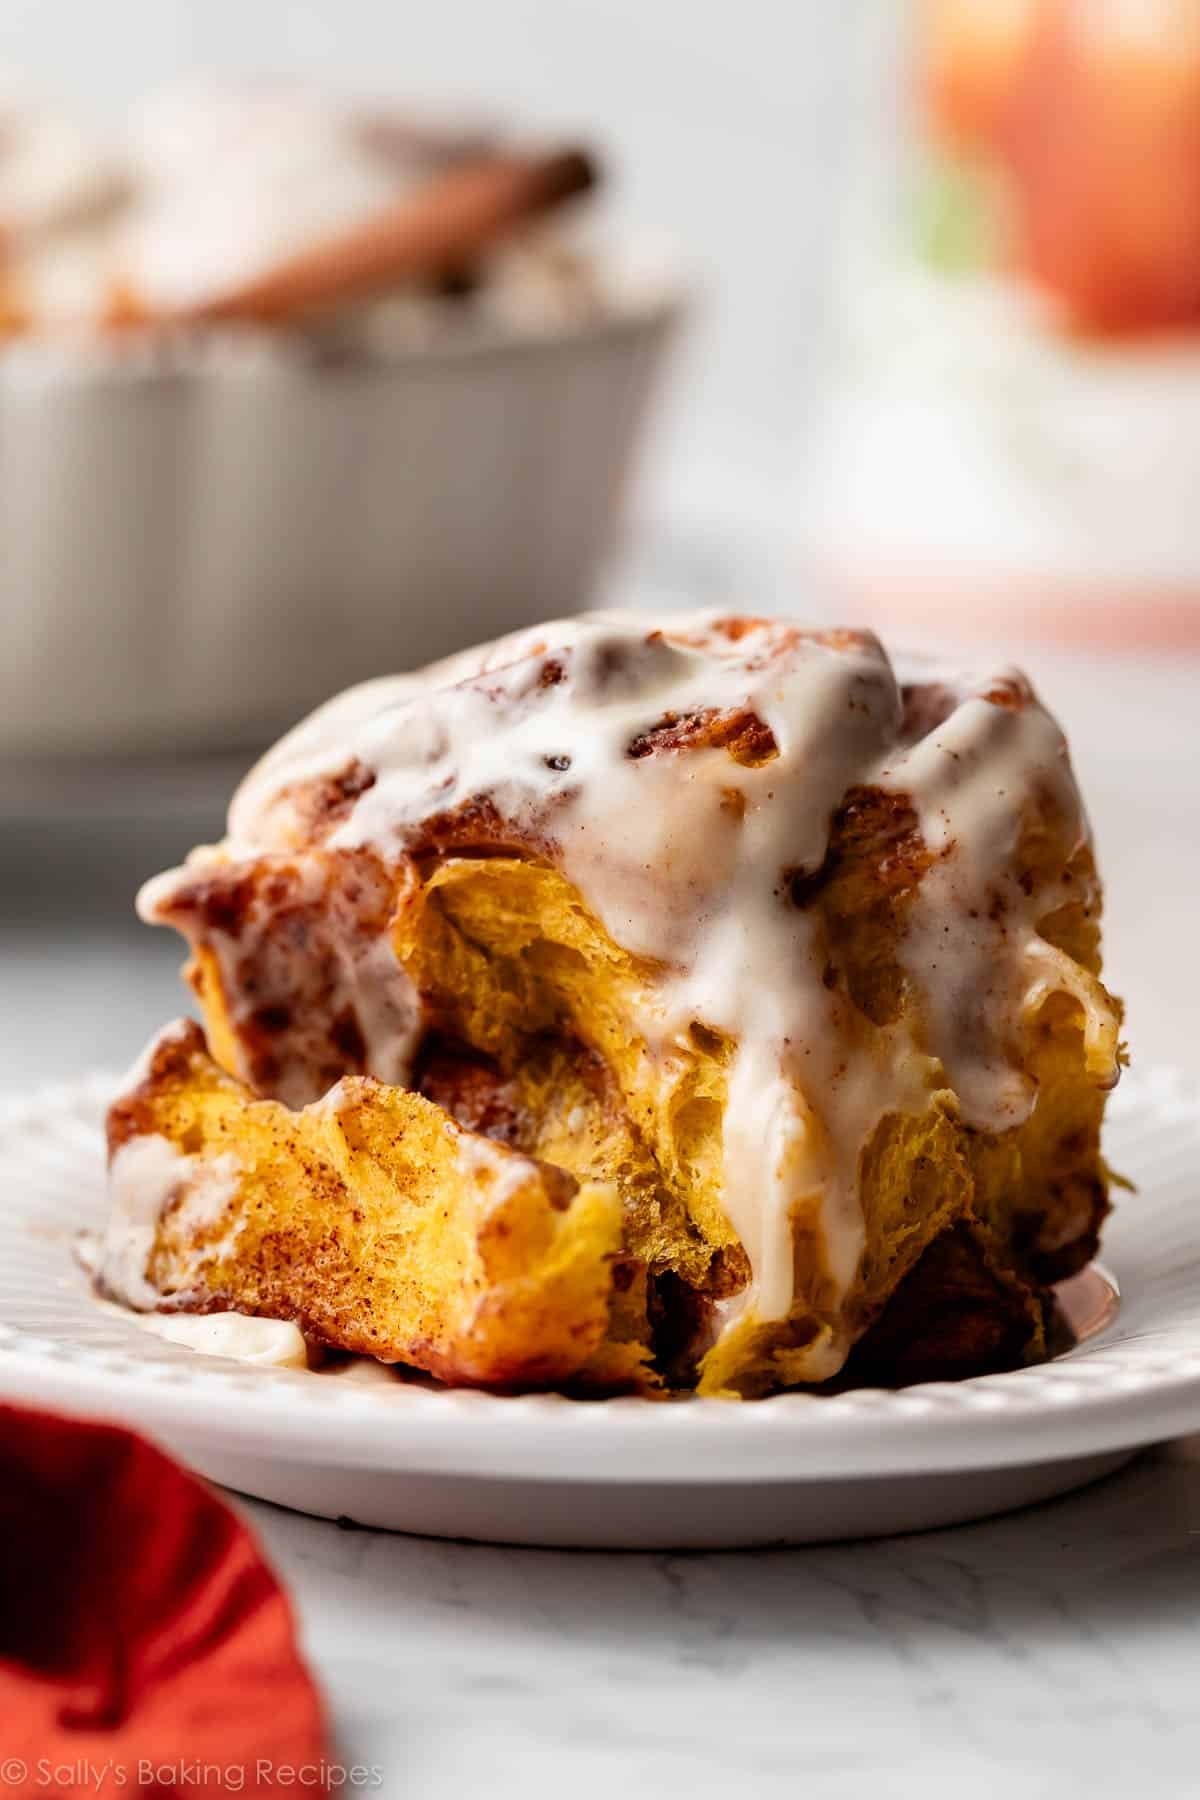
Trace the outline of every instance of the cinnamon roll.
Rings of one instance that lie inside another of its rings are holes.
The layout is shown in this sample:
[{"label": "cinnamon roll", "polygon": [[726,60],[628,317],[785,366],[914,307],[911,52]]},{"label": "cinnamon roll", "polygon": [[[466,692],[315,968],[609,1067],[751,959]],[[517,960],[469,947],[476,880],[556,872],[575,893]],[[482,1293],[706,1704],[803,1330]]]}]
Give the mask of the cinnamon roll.
[{"label": "cinnamon roll", "polygon": [[365,683],[322,708],[267,754],[233,798],[226,838],[142,890],[141,916],[182,932],[204,1021],[155,1045],[111,1113],[113,1215],[99,1267],[107,1291],[143,1308],[230,1309],[296,1320],[315,1339],[475,1386],[751,1396],[834,1380],[900,1381],[1005,1368],[1045,1354],[1051,1285],[1094,1255],[1108,1194],[1099,1138],[1105,1096],[1118,1077],[1120,1007],[1100,982],[1100,883],[1062,732],[1017,671],[973,675],[888,655],[872,635],[741,616],[597,614],[520,633],[422,672]]}]

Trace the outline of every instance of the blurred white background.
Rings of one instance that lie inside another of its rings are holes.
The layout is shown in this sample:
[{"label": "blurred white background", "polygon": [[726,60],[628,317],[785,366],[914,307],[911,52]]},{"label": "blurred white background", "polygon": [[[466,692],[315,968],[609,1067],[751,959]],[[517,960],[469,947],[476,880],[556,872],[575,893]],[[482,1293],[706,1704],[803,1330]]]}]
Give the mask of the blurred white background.
[{"label": "blurred white background", "polygon": [[608,156],[613,222],[675,245],[699,290],[701,309],[646,463],[642,505],[659,514],[772,522],[785,519],[793,500],[806,427],[831,353],[829,264],[853,135],[855,42],[869,0],[584,0],[262,0],[111,0],[103,7],[72,0],[10,0],[0,13],[0,65],[27,76],[40,88],[116,119],[125,105],[161,83],[195,75],[296,74],[345,91],[404,96],[434,108],[475,108],[594,140]]}]

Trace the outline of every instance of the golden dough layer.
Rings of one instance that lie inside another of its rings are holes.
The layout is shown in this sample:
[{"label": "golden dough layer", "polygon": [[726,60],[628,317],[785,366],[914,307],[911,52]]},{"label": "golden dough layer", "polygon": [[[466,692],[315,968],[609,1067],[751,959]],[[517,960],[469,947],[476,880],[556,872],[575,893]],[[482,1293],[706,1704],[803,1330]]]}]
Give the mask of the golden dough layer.
[{"label": "golden dough layer", "polygon": [[[786,1322],[747,1323],[706,1353],[714,1304],[739,1290],[748,1275],[743,1254],[718,1199],[729,1044],[702,1028],[667,1062],[628,1032],[633,990],[652,986],[659,974],[616,946],[556,870],[507,858],[449,858],[405,890],[390,932],[396,955],[422,997],[428,1033],[416,1084],[463,1123],[589,1184],[607,1184],[621,1197],[623,1256],[639,1274],[636,1337],[667,1379],[708,1392],[760,1393],[790,1382],[797,1355],[834,1324],[817,1245],[796,1216],[796,1304]],[[1086,1073],[1079,1009],[1056,996],[1032,1024],[1026,1057],[1039,1087],[1039,1104],[1024,1126],[997,1136],[961,1124],[952,1091],[932,1091],[924,1114],[883,1120],[863,1160],[859,1185],[868,1235],[860,1273],[846,1306],[853,1341],[865,1335],[904,1282],[929,1290],[920,1368],[955,1373],[1038,1356],[1044,1348],[1044,1285],[1082,1266],[1093,1253],[1107,1201],[1098,1151],[1103,1095]],[[831,969],[854,993],[866,1027],[909,1003],[893,959],[898,883],[895,843],[862,838],[862,810],[854,815],[855,851],[847,850],[823,894],[805,900],[828,915]],[[196,980],[212,1043],[227,1064],[237,1061],[238,1037],[214,959],[200,950]],[[1062,945],[1094,959],[1094,931],[1082,908],[1056,924]],[[453,1295],[456,1263],[440,1264],[439,1284],[427,1259],[416,1275],[431,1294]],[[310,1306],[305,1316],[330,1342],[359,1347],[331,1330]],[[951,1266],[943,1246],[922,1273],[924,1255],[950,1236],[959,1248]],[[974,1307],[969,1337],[960,1331],[964,1292]],[[327,1202],[315,1189],[309,1202],[316,1221]],[[996,1279],[979,1294],[975,1285],[982,1269]],[[888,847],[886,882],[877,874]]]},{"label": "golden dough layer", "polygon": [[[621,1222],[616,1193],[603,1183],[585,1183],[462,1130],[427,1100],[362,1078],[345,1078],[324,1100],[298,1113],[253,1097],[209,1058],[198,1025],[160,1040],[142,1081],[109,1112],[109,1142],[120,1202],[122,1158],[140,1141],[164,1138],[183,1159],[172,1172],[161,1205],[146,1274],[166,1305],[184,1310],[230,1309],[298,1321],[307,1334],[330,1345],[416,1366],[455,1383],[496,1387],[559,1385],[579,1376],[605,1340]],[[222,1204],[203,1206],[199,1225],[188,1200],[201,1186],[221,1184]]]}]

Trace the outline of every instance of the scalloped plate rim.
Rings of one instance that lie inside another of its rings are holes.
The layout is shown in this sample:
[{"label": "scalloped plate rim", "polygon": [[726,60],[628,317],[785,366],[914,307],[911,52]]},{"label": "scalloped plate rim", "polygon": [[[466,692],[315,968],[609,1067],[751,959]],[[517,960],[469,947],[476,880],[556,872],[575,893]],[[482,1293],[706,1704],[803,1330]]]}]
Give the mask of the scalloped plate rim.
[{"label": "scalloped plate rim", "polygon": [[[1191,1231],[1187,1193],[1200,1160],[1200,1082],[1161,1068],[1128,1075],[1114,1098],[1110,1153],[1142,1184],[1140,1197],[1118,1196],[1105,1253],[1123,1288],[1122,1314],[1109,1330],[1053,1363],[1007,1374],[891,1391],[870,1388],[834,1398],[794,1394],[742,1405],[721,1401],[570,1400],[556,1395],[505,1397],[411,1386],[358,1387],[326,1374],[256,1369],[166,1343],[97,1308],[74,1261],[67,1224],[47,1229],[24,1190],[41,1182],[77,1229],[94,1222],[102,1191],[99,1126],[100,1108],[120,1077],[100,1072],[0,1102],[0,1245],[20,1243],[51,1276],[46,1290],[17,1293],[19,1277],[0,1267],[0,1398],[118,1419],[202,1452],[258,1453],[293,1466],[318,1459],[351,1470],[561,1482],[730,1485],[862,1479],[1013,1468],[1126,1451],[1200,1428],[1200,1216]],[[1182,1228],[1186,1254],[1162,1242],[1164,1227]],[[42,1330],[29,1325],[41,1305],[47,1316]]]}]

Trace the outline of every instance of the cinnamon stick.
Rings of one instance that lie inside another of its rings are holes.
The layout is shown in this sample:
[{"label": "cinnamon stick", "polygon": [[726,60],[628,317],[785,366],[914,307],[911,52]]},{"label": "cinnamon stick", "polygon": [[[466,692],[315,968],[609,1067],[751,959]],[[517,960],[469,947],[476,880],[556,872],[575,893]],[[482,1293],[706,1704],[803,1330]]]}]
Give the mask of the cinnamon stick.
[{"label": "cinnamon stick", "polygon": [[462,268],[520,224],[591,188],[597,179],[593,160],[579,148],[538,156],[495,154],[447,169],[419,189],[363,223],[287,259],[236,289],[172,313],[171,320],[184,323],[236,322],[278,324],[374,297],[407,282],[434,281]]}]

